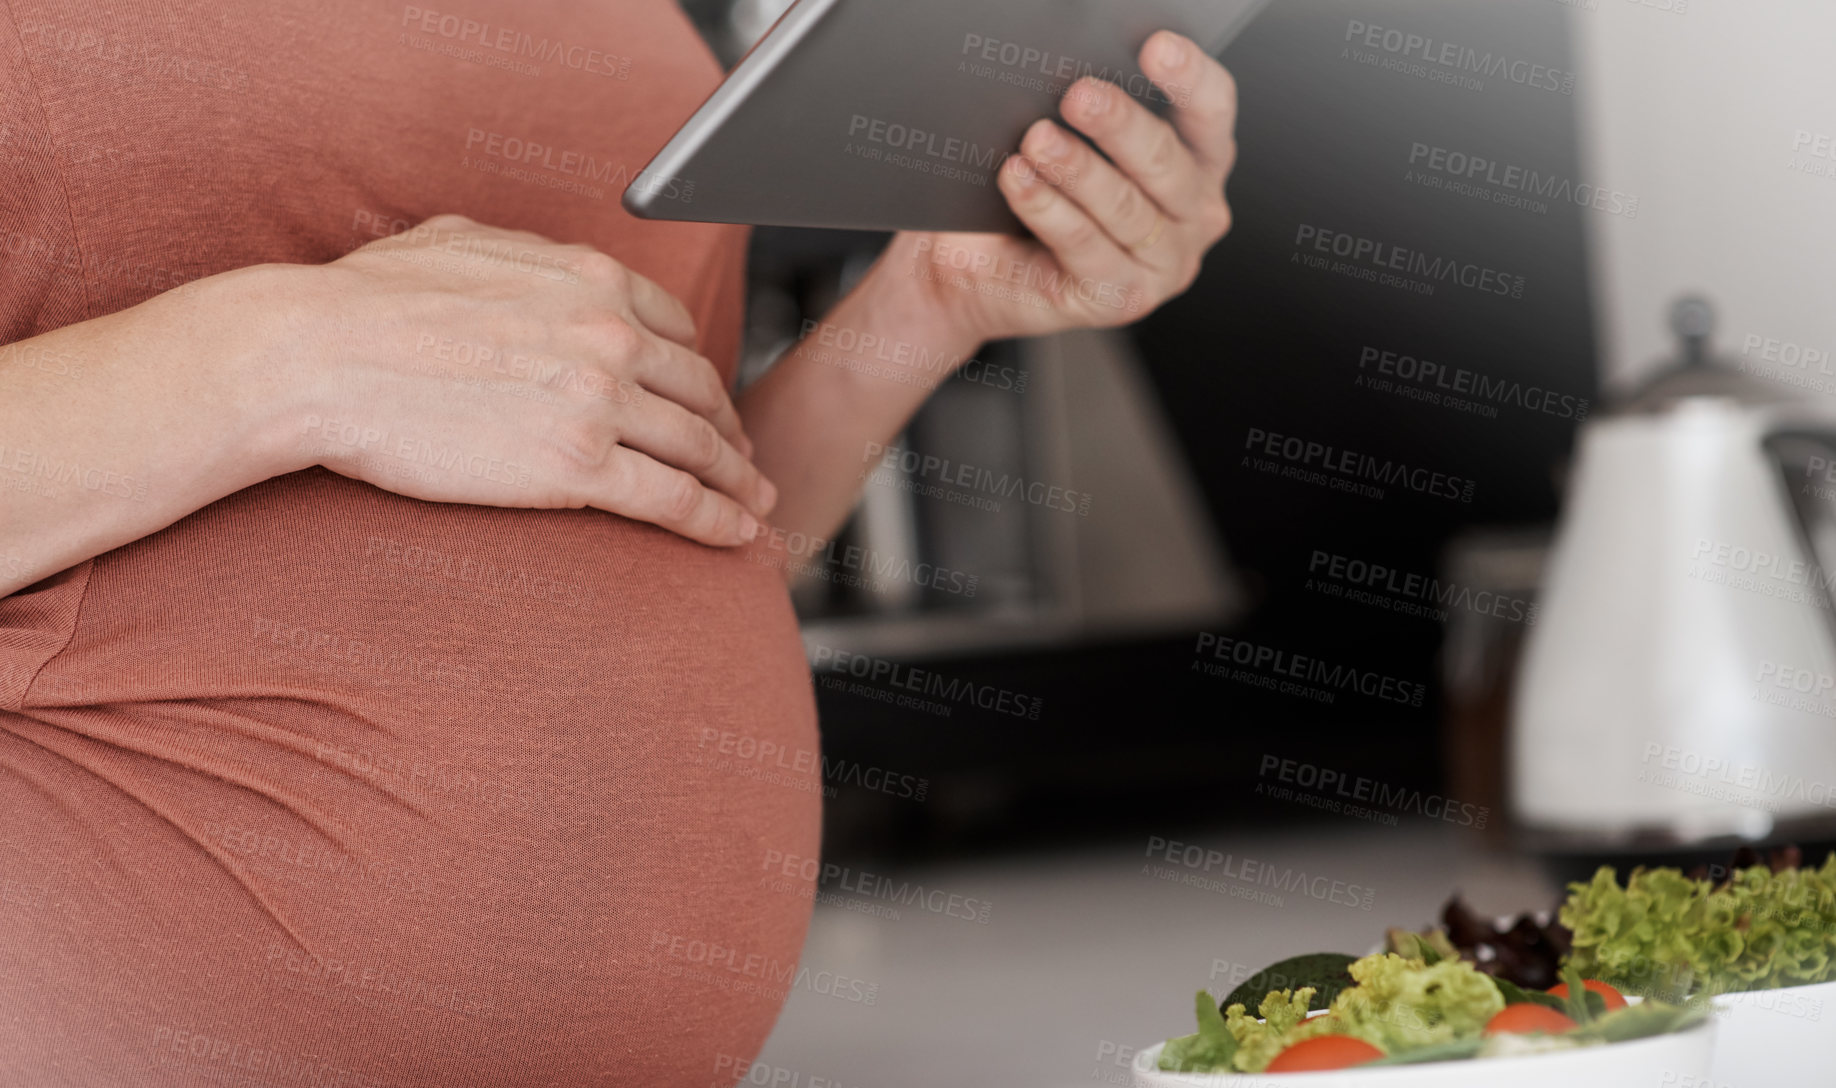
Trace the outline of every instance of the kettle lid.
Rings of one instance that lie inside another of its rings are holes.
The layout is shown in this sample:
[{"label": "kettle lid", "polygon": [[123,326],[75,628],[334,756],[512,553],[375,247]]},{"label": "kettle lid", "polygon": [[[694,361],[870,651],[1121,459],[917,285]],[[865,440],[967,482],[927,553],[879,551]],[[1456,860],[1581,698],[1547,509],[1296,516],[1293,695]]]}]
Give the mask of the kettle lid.
[{"label": "kettle lid", "polygon": [[1679,298],[1670,309],[1670,325],[1679,342],[1680,354],[1611,405],[1613,411],[1623,414],[1661,414],[1672,410],[1686,402],[1709,399],[1749,406],[1775,405],[1799,401],[1799,395],[1786,387],[1754,377],[1716,357],[1710,346],[1718,321],[1712,302],[1699,294]]}]

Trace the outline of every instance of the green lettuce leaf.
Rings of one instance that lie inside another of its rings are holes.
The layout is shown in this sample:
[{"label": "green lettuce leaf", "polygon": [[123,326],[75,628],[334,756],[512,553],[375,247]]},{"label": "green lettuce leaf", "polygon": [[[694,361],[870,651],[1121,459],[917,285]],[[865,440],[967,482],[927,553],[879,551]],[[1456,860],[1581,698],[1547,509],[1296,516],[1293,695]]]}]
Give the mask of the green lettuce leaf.
[{"label": "green lettuce leaf", "polygon": [[1706,1001],[1700,1001],[1681,1006],[1650,1000],[1641,1003],[1604,1013],[1573,1033],[1577,1037],[1598,1039],[1609,1044],[1683,1031],[1694,1027],[1708,1017],[1710,1010]]},{"label": "green lettuce leaf", "polygon": [[1417,933],[1398,928],[1392,928],[1386,931],[1386,950],[1406,958],[1419,959],[1430,967],[1443,960],[1456,960],[1461,958],[1459,951],[1451,942],[1443,929],[1437,927],[1423,933]]},{"label": "green lettuce leaf", "polygon": [[1506,1006],[1527,1003],[1540,1005],[1566,1013],[1568,1003],[1562,998],[1544,991],[1527,991],[1505,979],[1493,977],[1493,981],[1504,998]]},{"label": "green lettuce leaf", "polygon": [[1578,967],[1570,961],[1564,965],[1562,973],[1563,982],[1568,988],[1568,994],[1562,998],[1561,1010],[1579,1025],[1586,1026],[1605,1013],[1605,997],[1585,988],[1585,980]]},{"label": "green lettuce leaf", "polygon": [[1165,1071],[1202,1073],[1233,1072],[1231,1062],[1238,1048],[1238,1041],[1226,1028],[1222,1014],[1210,994],[1200,989],[1195,999],[1198,1033],[1168,1040],[1158,1060],[1158,1068]]},{"label": "green lettuce leaf", "polygon": [[1776,873],[1761,864],[1736,871],[1723,886],[1688,878],[1673,868],[1636,870],[1622,887],[1612,868],[1602,867],[1589,882],[1572,884],[1559,918],[1574,934],[1570,961],[1586,977],[1600,979],[1625,992],[1674,1001],[1697,995],[1798,986],[1836,980],[1836,853],[1815,869],[1784,869]]},{"label": "green lettuce leaf", "polygon": [[1469,1059],[1475,1057],[1484,1042],[1483,1037],[1473,1036],[1395,1053],[1361,1064],[1359,1068],[1396,1065],[1419,1064]]}]

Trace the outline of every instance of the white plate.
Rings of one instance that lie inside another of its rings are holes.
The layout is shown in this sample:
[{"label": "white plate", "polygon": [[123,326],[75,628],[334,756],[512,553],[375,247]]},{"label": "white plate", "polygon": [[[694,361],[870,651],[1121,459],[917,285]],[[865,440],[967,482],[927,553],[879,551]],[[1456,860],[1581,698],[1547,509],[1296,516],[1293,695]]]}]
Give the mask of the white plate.
[{"label": "white plate", "polygon": [[1669,1088],[1782,1088],[1828,1084],[1836,1080],[1836,982],[1726,995],[1716,998],[1718,1030],[1711,1077],[1700,1083],[1679,1082]]},{"label": "white plate", "polygon": [[[1311,1073],[1261,1074],[1183,1074],[1160,1071],[1156,1066],[1164,1042],[1139,1052],[1132,1068],[1134,1088],[1721,1088],[1710,1077],[1711,1053],[1718,1024],[1713,1020],[1684,1032],[1627,1042],[1538,1055]],[[1774,1082],[1765,1088],[1793,1088],[1823,1081]]]}]

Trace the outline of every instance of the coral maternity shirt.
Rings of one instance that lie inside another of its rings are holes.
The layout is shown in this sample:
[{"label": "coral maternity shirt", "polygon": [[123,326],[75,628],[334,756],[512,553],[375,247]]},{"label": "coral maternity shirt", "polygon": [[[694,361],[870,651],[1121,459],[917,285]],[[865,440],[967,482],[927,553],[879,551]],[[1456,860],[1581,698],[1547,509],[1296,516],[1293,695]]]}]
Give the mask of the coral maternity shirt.
[{"label": "coral maternity shirt", "polygon": [[[811,758],[758,766],[757,752],[815,750],[814,702],[786,592],[772,568],[598,511],[517,511],[415,502],[315,468],[249,488],[149,537],[0,598],[0,1085],[38,1088],[707,1085],[733,1082],[757,1051],[791,987],[810,908],[808,888],[761,880],[769,860],[818,853],[818,801]],[[719,66],[669,0],[115,0],[0,0],[0,344],[113,312],[197,277],[266,261],[318,264],[442,211],[600,248],[661,283],[696,312],[707,353],[731,376],[740,332],[744,231],[635,221],[620,210],[621,189],[718,82]],[[0,466],[0,486],[71,486],[12,466]],[[76,389],[80,360],[55,365]]]}]

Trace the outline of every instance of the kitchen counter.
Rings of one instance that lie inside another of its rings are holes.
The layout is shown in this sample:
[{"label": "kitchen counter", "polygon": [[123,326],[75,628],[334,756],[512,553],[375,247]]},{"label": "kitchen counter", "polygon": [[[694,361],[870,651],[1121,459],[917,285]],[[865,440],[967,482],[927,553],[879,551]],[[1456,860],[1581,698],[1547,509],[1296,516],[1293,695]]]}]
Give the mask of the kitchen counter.
[{"label": "kitchen counter", "polygon": [[1002,1086],[1126,1085],[1134,1049],[1192,1030],[1192,994],[1203,987],[1221,996],[1254,971],[1291,954],[1327,950],[1361,953],[1380,941],[1387,925],[1426,926],[1456,889],[1484,913],[1512,913],[1551,906],[1559,890],[1534,860],[1485,852],[1475,831],[1404,817],[1400,827],[1375,826],[1349,818],[1304,830],[1177,832],[1062,853],[901,872],[854,865],[826,881],[791,996],[773,1037],[746,1082],[772,1088],[915,1088],[919,1085]]}]

